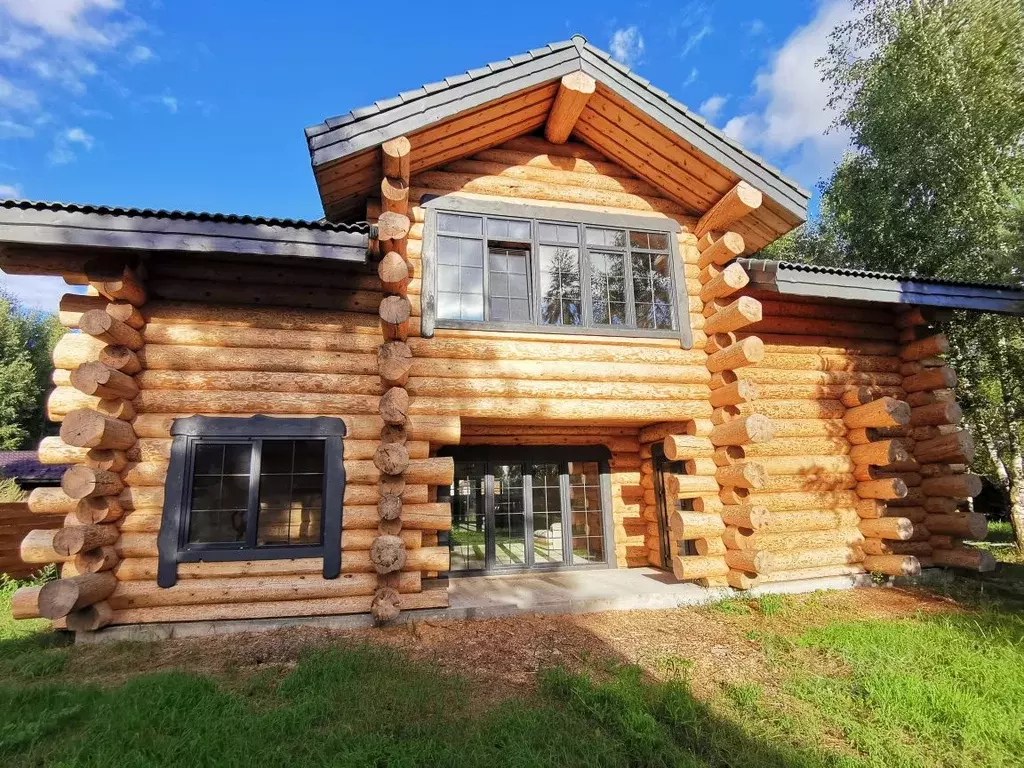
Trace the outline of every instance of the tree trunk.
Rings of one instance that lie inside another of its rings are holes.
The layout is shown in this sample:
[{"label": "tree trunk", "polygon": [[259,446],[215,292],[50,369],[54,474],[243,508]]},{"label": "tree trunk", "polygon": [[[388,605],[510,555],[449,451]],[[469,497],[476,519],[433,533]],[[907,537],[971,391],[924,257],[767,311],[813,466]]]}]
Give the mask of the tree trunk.
[{"label": "tree trunk", "polygon": [[1010,481],[1009,487],[1010,493],[1010,518],[1015,542],[1019,551],[1024,552],[1024,461],[1019,442],[1014,435],[1010,442],[1012,457],[1009,469]]}]

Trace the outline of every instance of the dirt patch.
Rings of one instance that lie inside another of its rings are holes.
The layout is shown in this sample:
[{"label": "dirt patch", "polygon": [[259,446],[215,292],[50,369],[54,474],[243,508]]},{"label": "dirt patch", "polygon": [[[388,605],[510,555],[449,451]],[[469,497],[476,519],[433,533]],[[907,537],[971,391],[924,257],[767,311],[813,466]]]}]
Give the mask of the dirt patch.
[{"label": "dirt patch", "polygon": [[697,696],[708,695],[726,685],[770,682],[772,675],[760,637],[765,633],[795,636],[807,630],[839,620],[893,618],[960,610],[956,602],[929,594],[897,589],[865,589],[787,597],[768,613],[759,601],[733,600],[727,606],[555,616],[537,614],[475,621],[432,620],[377,629],[343,631],[301,627],[272,631],[144,643],[76,647],[63,674],[74,681],[115,684],[140,673],[174,668],[214,675],[232,675],[293,666],[304,651],[357,641],[391,647],[414,659],[431,662],[443,670],[465,676],[485,698],[499,698],[533,691],[537,671],[557,665],[601,676],[620,663],[636,663],[657,679],[686,673]]}]

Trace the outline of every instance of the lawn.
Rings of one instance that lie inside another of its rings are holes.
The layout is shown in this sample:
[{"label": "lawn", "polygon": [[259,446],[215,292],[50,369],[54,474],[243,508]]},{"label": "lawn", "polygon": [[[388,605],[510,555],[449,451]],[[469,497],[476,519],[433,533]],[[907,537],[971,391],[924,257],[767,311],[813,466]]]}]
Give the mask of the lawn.
[{"label": "lawn", "polygon": [[[0,766],[224,766],[281,765],[384,766],[1019,766],[1024,752],[1024,616],[995,604],[965,606],[935,595],[877,589],[789,598],[736,599],[705,608],[560,617],[529,616],[474,622],[444,622],[347,633],[308,629],[149,644],[71,646],[39,624],[0,622]],[[4,617],[11,590],[8,585],[0,598]]]}]

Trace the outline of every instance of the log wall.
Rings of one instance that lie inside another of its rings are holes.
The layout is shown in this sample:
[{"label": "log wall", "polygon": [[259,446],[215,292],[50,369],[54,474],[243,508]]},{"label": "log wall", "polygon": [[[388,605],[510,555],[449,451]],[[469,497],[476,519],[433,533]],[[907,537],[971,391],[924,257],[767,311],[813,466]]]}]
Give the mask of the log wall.
[{"label": "log wall", "polygon": [[[67,295],[61,303],[60,321],[70,330],[54,349],[56,387],[49,401],[50,419],[64,422],[61,438],[47,438],[40,447],[41,461],[110,469],[98,479],[107,484],[80,501],[59,490],[36,490],[28,502],[34,514],[72,513],[65,526],[79,526],[85,513],[111,533],[90,559],[37,555],[38,559],[62,559],[62,582],[95,567],[113,580],[105,591],[102,624],[369,612],[378,584],[372,550],[378,532],[381,471],[378,450],[384,424],[379,405],[385,389],[378,371],[378,350],[383,340],[377,311],[382,295],[377,275],[355,276],[298,267],[282,270],[263,264],[174,259],[150,264],[149,299],[138,305],[129,354],[111,338],[99,338],[84,332],[89,312],[109,312],[107,297]],[[165,590],[156,586],[157,545],[174,418],[192,415],[241,416],[257,414],[339,416],[348,426],[344,447],[346,478],[342,541],[342,576],[334,581],[319,578],[320,560],[181,564],[178,585]],[[393,581],[403,607],[439,607],[447,604],[447,591],[421,589],[422,574],[448,570],[448,549],[436,546],[437,532],[450,526],[450,511],[428,502],[432,485],[451,483],[452,462],[430,458],[430,446],[459,441],[458,416],[410,415],[407,426],[409,465],[403,489],[390,488],[404,502],[409,524],[399,534],[408,556]],[[102,437],[101,452],[77,445],[67,428],[77,409],[111,413],[126,431],[124,437]],[[115,381],[124,391],[95,390],[80,374],[98,361],[121,367],[127,381]],[[94,564],[100,550],[109,555],[101,565]],[[101,399],[117,393],[120,400]]]}]

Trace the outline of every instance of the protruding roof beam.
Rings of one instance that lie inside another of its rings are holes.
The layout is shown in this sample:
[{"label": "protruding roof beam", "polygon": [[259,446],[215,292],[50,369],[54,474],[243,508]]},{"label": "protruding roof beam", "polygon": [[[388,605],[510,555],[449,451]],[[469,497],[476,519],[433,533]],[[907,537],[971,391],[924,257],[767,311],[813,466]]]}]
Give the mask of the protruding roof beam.
[{"label": "protruding roof beam", "polygon": [[763,197],[761,192],[744,181],[740,181],[737,185],[723,196],[698,222],[695,235],[699,238],[709,232],[717,230],[724,230],[732,223],[737,221],[761,206]]},{"label": "protruding roof beam", "polygon": [[586,105],[591,95],[595,92],[596,84],[593,78],[581,71],[576,71],[562,77],[555,100],[547,117],[545,132],[546,139],[553,144],[562,144],[567,141],[579,117]]}]

